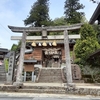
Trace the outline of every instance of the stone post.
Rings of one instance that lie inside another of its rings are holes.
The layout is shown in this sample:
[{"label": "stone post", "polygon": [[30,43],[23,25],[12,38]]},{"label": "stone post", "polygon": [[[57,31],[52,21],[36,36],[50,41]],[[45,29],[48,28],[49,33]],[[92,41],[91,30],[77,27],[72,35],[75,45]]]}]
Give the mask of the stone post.
[{"label": "stone post", "polygon": [[24,73],[24,82],[26,82],[26,70]]},{"label": "stone post", "polygon": [[26,43],[26,39],[27,33],[24,31],[22,35],[21,47],[20,52],[19,64],[17,69],[17,73],[16,82],[12,85],[22,86],[23,85],[22,80],[22,76],[23,66],[24,56]]},{"label": "stone post", "polygon": [[72,83],[72,74],[71,67],[70,54],[69,45],[68,32],[66,29],[64,32],[64,44],[65,50],[65,54],[66,68],[66,74],[67,82],[68,84]]}]

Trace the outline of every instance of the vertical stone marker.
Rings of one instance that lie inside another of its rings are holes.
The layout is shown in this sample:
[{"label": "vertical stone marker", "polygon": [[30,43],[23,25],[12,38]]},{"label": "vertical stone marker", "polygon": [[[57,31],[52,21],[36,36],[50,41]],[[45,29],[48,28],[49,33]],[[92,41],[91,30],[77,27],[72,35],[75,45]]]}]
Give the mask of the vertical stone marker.
[{"label": "vertical stone marker", "polygon": [[65,54],[66,68],[66,74],[67,82],[68,84],[72,83],[72,76],[71,67],[70,54],[69,45],[68,32],[66,29],[64,32],[64,44],[65,50]]},{"label": "vertical stone marker", "polygon": [[10,52],[9,63],[8,71],[7,80],[7,84],[12,84],[13,82],[13,74],[14,66],[15,56],[15,52],[13,51]]}]

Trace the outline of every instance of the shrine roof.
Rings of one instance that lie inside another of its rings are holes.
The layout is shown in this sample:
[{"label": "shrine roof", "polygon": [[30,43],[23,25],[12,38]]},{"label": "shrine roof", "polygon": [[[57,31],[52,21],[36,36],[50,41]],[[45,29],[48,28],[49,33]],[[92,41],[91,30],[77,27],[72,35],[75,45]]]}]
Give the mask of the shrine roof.
[{"label": "shrine roof", "polygon": [[2,48],[0,48],[0,52],[2,52],[7,53],[8,51],[8,49]]},{"label": "shrine roof", "polygon": [[89,56],[87,60],[93,59],[92,58],[100,55],[100,49],[98,49],[98,50],[94,52]]},{"label": "shrine roof", "polygon": [[100,18],[100,3],[99,3],[92,16],[90,19],[89,23],[92,24],[97,20],[99,20]]}]

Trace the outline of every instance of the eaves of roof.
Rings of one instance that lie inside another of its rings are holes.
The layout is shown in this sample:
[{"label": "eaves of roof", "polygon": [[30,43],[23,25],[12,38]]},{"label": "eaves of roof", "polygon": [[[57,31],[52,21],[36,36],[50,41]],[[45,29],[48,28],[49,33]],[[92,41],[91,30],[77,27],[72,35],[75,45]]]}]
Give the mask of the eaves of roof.
[{"label": "eaves of roof", "polygon": [[97,20],[100,15],[100,3],[99,3],[92,16],[90,19],[89,23],[92,24]]}]

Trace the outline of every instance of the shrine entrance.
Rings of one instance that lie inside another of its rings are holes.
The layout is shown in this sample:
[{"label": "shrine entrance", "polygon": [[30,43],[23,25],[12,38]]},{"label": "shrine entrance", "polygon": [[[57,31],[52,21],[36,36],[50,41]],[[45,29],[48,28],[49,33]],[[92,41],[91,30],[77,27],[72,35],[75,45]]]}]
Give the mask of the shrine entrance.
[{"label": "shrine entrance", "polygon": [[43,49],[43,67],[61,67],[61,49],[59,48],[55,49],[57,48],[51,48],[47,49]]},{"label": "shrine entrance", "polygon": [[[77,24],[76,24],[65,26],[57,26],[41,27],[20,27],[8,26],[11,30],[13,32],[23,33],[21,38],[17,37],[19,39],[21,39],[21,43],[22,41],[21,46],[20,53],[19,62],[17,70],[16,82],[13,84],[17,85],[21,85],[22,83],[21,84],[22,79],[23,63],[24,59],[25,47],[27,38],[29,40],[30,40],[32,39],[34,44],[34,40],[36,40],[36,35],[35,38],[29,37],[29,36],[27,37],[28,34],[26,33],[34,32],[32,33],[37,32],[41,32],[42,34],[42,36],[39,36],[39,39],[41,39],[45,41],[49,39],[50,41],[50,39],[55,40],[55,38],[52,39],[50,36],[48,39],[47,32],[61,32],[65,33],[63,34],[63,39],[64,49],[63,47],[62,52],[64,52],[63,54],[65,55],[64,60],[66,63],[65,62],[66,66],[65,64],[66,68],[66,71],[67,83],[71,83],[73,82],[72,79],[71,64],[70,54],[69,45],[69,40],[70,36],[68,35],[68,31],[79,29],[80,29],[83,24],[81,23]],[[44,61],[46,60],[44,58],[46,57],[47,62],[49,60],[50,60],[49,62],[51,61],[55,63],[58,62],[59,62],[60,65],[60,53],[59,55],[55,53],[56,52],[59,53],[57,52],[61,50],[57,50],[54,52],[54,49],[53,52],[51,52],[49,47],[49,52],[47,47],[47,50],[43,50],[43,59],[45,60],[41,60]],[[40,52],[41,53],[36,53],[38,54],[37,57],[40,61],[41,59],[40,54],[42,53]],[[62,37],[62,36],[58,36],[59,41]],[[49,63],[48,63],[44,66],[47,67],[49,66]],[[73,36],[70,37],[75,39],[75,36],[71,35]],[[37,49],[39,50],[35,52],[37,52],[41,49]],[[48,50],[48,55],[46,54],[47,52]],[[44,46],[47,46],[44,44],[43,42]],[[15,40],[17,39],[15,38],[14,38]],[[55,66],[53,65],[52,65],[53,67]],[[63,60],[63,55],[62,58]],[[51,64],[50,65],[51,67]]]}]

